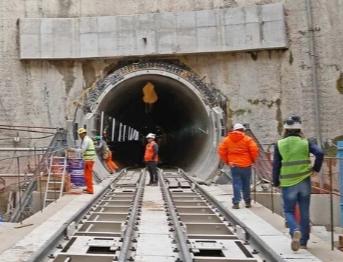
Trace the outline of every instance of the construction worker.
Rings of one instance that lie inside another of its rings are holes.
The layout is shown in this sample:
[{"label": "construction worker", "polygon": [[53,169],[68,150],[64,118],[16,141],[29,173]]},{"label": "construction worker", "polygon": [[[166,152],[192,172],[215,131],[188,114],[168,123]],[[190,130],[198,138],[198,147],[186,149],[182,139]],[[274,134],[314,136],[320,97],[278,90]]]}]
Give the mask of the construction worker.
[{"label": "construction worker", "polygon": [[81,144],[80,149],[68,149],[71,151],[77,151],[81,152],[83,157],[84,163],[84,174],[86,186],[86,190],[84,190],[85,193],[92,194],[94,193],[93,186],[93,167],[96,155],[95,147],[93,141],[87,134],[87,130],[83,128],[79,128],[78,131],[79,136],[81,140]]},{"label": "construction worker", "polygon": [[233,194],[232,202],[233,204],[233,209],[239,209],[239,203],[241,200],[241,191],[242,191],[245,204],[246,208],[250,208],[251,206],[250,188],[251,174],[251,167],[257,158],[259,151],[257,145],[252,138],[244,133],[245,129],[243,125],[239,123],[236,123],[233,128],[233,131],[229,132],[229,133],[220,144],[218,148],[218,154],[221,160],[230,167],[232,176]]},{"label": "construction worker", "polygon": [[[319,172],[323,162],[323,152],[316,144],[302,137],[302,124],[300,116],[292,115],[284,122],[284,127],[285,131],[283,139],[279,140],[275,146],[273,164],[273,185],[277,187],[281,187],[282,191],[283,204],[285,217],[288,225],[290,234],[292,238],[291,245],[291,250],[296,251],[300,248],[306,249],[309,238],[310,230],[310,215],[309,211],[311,191],[311,183],[310,178],[311,174]],[[297,222],[295,215],[295,210],[297,204],[300,210],[300,223]],[[311,166],[310,153],[315,156],[315,161],[313,167]]]},{"label": "construction worker", "polygon": [[112,159],[112,153],[107,144],[105,140],[100,137],[102,136],[97,136],[96,135],[95,140],[97,143],[97,145],[95,147],[96,151],[103,161],[104,161],[109,172],[112,174],[118,169],[118,167],[114,161]]},{"label": "construction worker", "polygon": [[145,149],[144,160],[147,169],[150,175],[150,178],[149,185],[157,184],[158,180],[157,174],[158,154],[158,145],[155,141],[156,135],[152,133],[149,133],[146,137],[146,138],[148,142]]}]

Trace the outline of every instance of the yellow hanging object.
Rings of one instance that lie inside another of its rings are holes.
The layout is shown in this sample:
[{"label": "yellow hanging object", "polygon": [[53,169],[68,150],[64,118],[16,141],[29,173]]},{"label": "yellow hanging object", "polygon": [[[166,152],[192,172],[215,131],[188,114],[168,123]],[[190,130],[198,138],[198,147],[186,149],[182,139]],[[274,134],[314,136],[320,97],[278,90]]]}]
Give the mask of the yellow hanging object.
[{"label": "yellow hanging object", "polygon": [[143,99],[144,103],[151,104],[157,103],[158,97],[154,89],[154,85],[150,82],[146,82],[148,83],[143,87],[143,95],[144,93]]}]

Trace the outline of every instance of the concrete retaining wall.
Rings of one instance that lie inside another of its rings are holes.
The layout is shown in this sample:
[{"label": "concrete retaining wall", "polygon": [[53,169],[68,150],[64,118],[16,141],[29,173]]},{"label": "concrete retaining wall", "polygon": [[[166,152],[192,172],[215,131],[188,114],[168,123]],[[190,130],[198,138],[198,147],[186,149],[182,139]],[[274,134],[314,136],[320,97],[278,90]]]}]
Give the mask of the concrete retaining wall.
[{"label": "concrete retaining wall", "polygon": [[[326,194],[312,194],[311,198],[310,215],[311,221],[313,225],[330,226],[330,196]],[[256,200],[267,208],[272,210],[272,198],[270,193],[257,193],[256,196]],[[334,225],[340,227],[340,216],[339,197],[334,196],[333,200],[334,220]],[[280,194],[273,194],[274,212],[282,216],[283,216],[282,201]]]}]

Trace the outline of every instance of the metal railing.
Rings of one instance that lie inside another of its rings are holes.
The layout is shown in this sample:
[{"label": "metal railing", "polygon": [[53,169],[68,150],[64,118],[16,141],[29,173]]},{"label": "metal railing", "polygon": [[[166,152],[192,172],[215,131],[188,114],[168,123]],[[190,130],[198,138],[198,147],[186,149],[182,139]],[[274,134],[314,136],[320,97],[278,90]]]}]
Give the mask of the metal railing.
[{"label": "metal railing", "polygon": [[[17,168],[18,184],[17,182],[18,196],[19,198],[15,206],[14,206],[8,210],[9,215],[8,222],[16,222],[20,221],[31,214],[27,211],[32,201],[32,197],[33,191],[37,190],[37,184],[41,177],[41,173],[46,172],[47,168],[48,160],[51,155],[52,154],[57,152],[64,153],[66,145],[66,133],[64,129],[57,129],[46,151],[38,154],[34,150],[34,154],[26,155],[22,155],[11,157],[16,160]],[[26,158],[34,158],[35,166],[33,174],[25,184],[25,188],[21,187],[20,178],[21,170],[20,172],[21,165],[21,161]],[[41,183],[38,184],[41,185]]]}]

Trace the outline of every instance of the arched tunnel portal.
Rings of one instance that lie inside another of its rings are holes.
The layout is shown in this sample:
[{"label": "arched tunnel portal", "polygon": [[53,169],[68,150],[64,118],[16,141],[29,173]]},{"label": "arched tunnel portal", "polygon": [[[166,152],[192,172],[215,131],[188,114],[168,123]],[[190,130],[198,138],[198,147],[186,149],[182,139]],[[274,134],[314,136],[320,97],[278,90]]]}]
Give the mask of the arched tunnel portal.
[{"label": "arched tunnel portal", "polygon": [[[160,149],[160,167],[179,167],[200,177],[205,178],[216,170],[218,163],[215,147],[224,129],[223,112],[220,107],[220,101],[223,97],[217,90],[206,85],[196,74],[186,67],[164,62],[146,62],[132,64],[121,67],[103,79],[89,95],[82,113],[78,118],[79,125],[86,125],[88,129],[93,130],[93,134],[100,132],[101,128],[107,130],[109,144],[114,154],[114,159],[122,166],[139,166],[143,164],[143,156],[145,140],[145,135],[151,132],[157,134],[157,139]],[[156,101],[151,104],[146,104],[143,98],[146,93],[143,89],[148,83],[152,83]],[[127,126],[126,135],[129,127],[139,132],[139,139],[127,139],[123,138],[124,129],[119,127],[119,123]],[[117,139],[120,132],[122,137]]]}]

